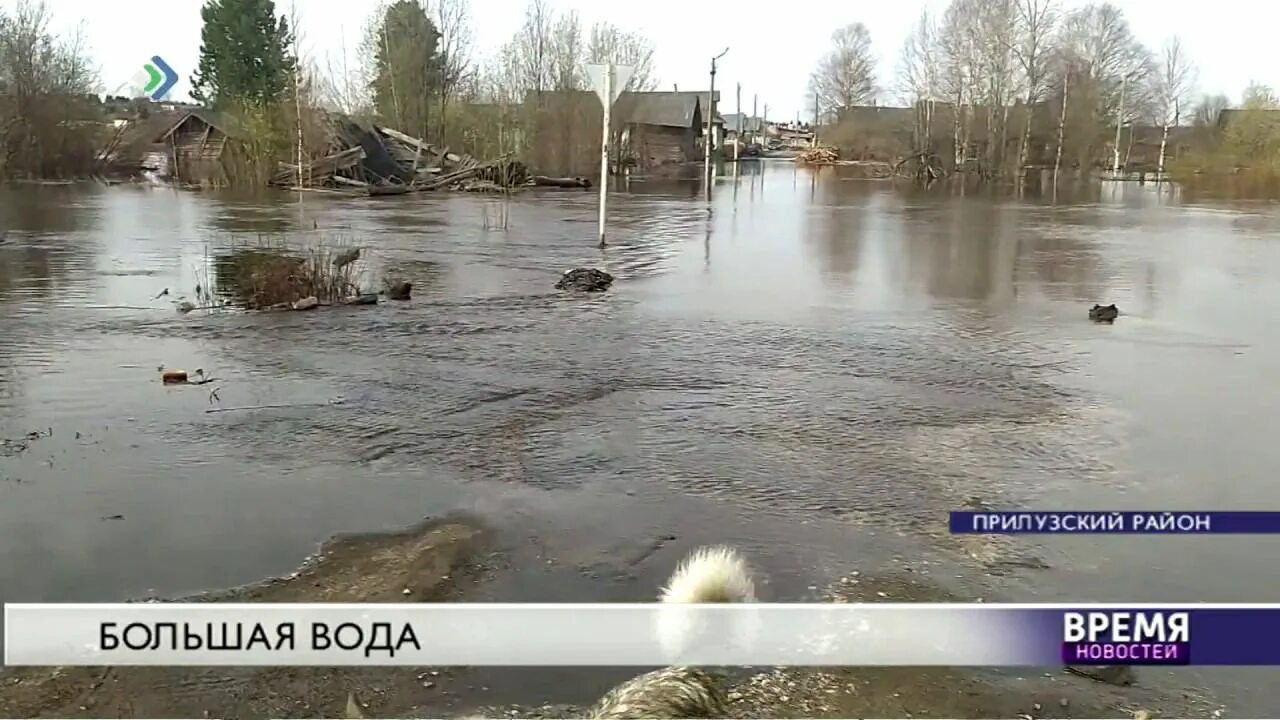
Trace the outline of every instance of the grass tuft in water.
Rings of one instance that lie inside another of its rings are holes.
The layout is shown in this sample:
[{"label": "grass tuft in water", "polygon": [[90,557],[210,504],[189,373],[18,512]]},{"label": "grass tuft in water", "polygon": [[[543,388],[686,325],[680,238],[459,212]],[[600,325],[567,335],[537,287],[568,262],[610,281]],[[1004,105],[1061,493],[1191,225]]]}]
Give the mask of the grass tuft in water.
[{"label": "grass tuft in water", "polygon": [[361,249],[343,238],[328,238],[297,248],[278,238],[259,236],[255,242],[242,244],[231,252],[214,259],[217,288],[233,297],[237,303],[251,309],[260,309],[289,304],[313,296],[321,303],[335,303],[359,294],[364,268],[361,259]]}]

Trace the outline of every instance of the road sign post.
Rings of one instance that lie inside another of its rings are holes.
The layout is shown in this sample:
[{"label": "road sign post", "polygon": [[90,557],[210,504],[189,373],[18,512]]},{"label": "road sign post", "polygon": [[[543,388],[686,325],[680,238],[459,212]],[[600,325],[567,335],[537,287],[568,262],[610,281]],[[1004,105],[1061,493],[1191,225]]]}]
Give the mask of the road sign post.
[{"label": "road sign post", "polygon": [[634,66],[607,64],[588,64],[587,70],[593,89],[601,100],[603,110],[602,127],[601,170],[599,184],[599,206],[598,227],[599,247],[606,247],[605,234],[607,211],[607,194],[609,174],[609,157],[611,134],[611,108],[622,90],[628,83],[634,71]]}]

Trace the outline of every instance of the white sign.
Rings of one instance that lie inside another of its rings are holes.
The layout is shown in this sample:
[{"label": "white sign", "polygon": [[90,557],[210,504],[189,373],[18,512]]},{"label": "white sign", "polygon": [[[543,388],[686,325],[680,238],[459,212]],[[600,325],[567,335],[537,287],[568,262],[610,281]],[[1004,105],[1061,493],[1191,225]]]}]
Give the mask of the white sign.
[{"label": "white sign", "polygon": [[[634,66],[622,65],[613,65],[614,74],[611,83],[606,83],[606,75],[610,64],[588,64],[586,67],[593,91],[597,94],[603,104],[612,105],[617,99],[621,92],[628,84],[634,73]],[[606,97],[606,84],[611,88],[610,97]]]}]

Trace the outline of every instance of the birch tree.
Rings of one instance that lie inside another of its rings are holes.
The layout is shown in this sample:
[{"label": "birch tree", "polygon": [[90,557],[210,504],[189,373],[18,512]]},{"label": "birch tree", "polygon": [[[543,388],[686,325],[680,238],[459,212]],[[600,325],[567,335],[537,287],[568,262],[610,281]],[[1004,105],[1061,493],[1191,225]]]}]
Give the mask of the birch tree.
[{"label": "birch tree", "polygon": [[986,168],[988,173],[993,173],[1004,166],[1007,132],[1008,108],[1013,94],[1016,64],[1012,51],[1016,41],[1016,16],[1014,0],[974,0],[972,7],[975,29],[979,33],[974,44],[978,101],[986,108],[985,138]]},{"label": "birch tree", "polygon": [[1135,38],[1122,10],[1106,2],[1083,6],[1066,15],[1059,29],[1060,60],[1064,66],[1063,78],[1070,73],[1072,108],[1066,121],[1076,139],[1078,161],[1084,168],[1098,154],[1099,144],[1106,139],[1103,130],[1113,125],[1117,128],[1152,115],[1153,99],[1150,83],[1142,80],[1157,72],[1154,56]]},{"label": "birch tree", "polygon": [[1196,71],[1191,63],[1178,37],[1174,36],[1164,46],[1159,74],[1155,78],[1156,116],[1162,127],[1162,133],[1157,172],[1164,173],[1169,128],[1180,123],[1180,112],[1190,96],[1196,79]]},{"label": "birch tree", "polygon": [[811,89],[821,107],[839,117],[841,113],[872,101],[876,96],[875,79],[875,60],[872,54],[870,33],[862,23],[858,22],[837,29],[831,36],[832,48],[819,62],[810,79]]},{"label": "birch tree", "polygon": [[966,162],[969,140],[968,108],[974,101],[974,80],[977,63],[974,44],[977,33],[975,25],[976,15],[971,0],[953,0],[944,13],[938,34],[941,90],[952,107],[952,120],[954,163],[957,170]]},{"label": "birch tree", "polygon": [[[1091,83],[1096,103],[1093,109],[1103,122],[1119,115],[1122,122],[1129,122],[1151,114],[1152,96],[1150,85],[1140,81],[1157,71],[1152,53],[1136,39],[1122,10],[1107,2],[1085,5],[1068,14],[1061,27],[1060,40],[1064,53],[1078,72],[1074,80],[1080,85]],[[1124,108],[1120,108],[1122,92]]]},{"label": "birch tree", "polygon": [[939,63],[936,24],[926,8],[922,13],[914,29],[909,33],[902,48],[898,68],[899,91],[903,100],[913,107],[916,116],[915,127],[917,150],[930,153],[932,144],[932,120],[939,89]]}]

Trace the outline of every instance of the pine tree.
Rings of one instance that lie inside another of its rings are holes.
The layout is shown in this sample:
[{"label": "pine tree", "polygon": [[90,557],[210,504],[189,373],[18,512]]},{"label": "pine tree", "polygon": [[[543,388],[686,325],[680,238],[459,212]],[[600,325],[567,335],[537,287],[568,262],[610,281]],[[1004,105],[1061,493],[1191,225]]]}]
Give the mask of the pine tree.
[{"label": "pine tree", "polygon": [[376,110],[383,119],[404,131],[425,136],[433,98],[438,95],[442,76],[441,57],[438,51],[440,33],[419,0],[397,0],[386,7],[372,29],[366,42],[373,61],[371,89]]},{"label": "pine tree", "polygon": [[297,62],[291,53],[292,35],[287,20],[276,16],[274,0],[208,0],[201,11],[203,22],[200,56],[196,74],[192,78],[192,95],[197,101],[218,107],[239,102],[267,105],[276,101],[291,85]]}]

